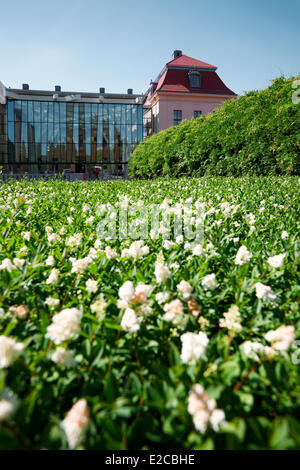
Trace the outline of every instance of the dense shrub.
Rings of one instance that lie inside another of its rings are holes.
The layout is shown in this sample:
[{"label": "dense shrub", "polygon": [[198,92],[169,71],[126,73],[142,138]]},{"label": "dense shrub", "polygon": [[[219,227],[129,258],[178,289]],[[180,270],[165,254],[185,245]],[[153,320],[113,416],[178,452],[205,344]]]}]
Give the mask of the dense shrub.
[{"label": "dense shrub", "polygon": [[293,90],[292,85],[295,78],[286,79],[282,77],[273,81],[272,86],[262,91],[251,92],[234,100],[228,101],[214,113],[188,121],[184,121],[178,126],[170,128],[148,138],[136,148],[131,157],[129,164],[131,175],[137,177],[149,177],[161,175],[175,176],[180,174],[197,175],[223,175],[238,176],[248,174],[266,175],[270,174],[300,174],[300,161],[299,157],[300,145],[300,106],[293,104],[292,99]]}]

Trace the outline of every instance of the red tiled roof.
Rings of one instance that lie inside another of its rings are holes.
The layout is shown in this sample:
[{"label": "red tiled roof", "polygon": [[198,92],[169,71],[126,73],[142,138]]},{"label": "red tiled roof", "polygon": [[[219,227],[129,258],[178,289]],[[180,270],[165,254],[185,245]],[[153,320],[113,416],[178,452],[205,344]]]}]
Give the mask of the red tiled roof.
[{"label": "red tiled roof", "polygon": [[178,57],[167,63],[167,65],[178,66],[196,67],[207,68],[212,68],[216,69],[217,67],[213,65],[198,60],[185,55],[182,55]]},{"label": "red tiled roof", "polygon": [[223,82],[215,71],[201,71],[201,88],[190,87],[188,73],[188,71],[184,69],[171,69],[166,69],[165,71],[159,80],[157,87],[155,91],[177,92],[192,93],[225,94],[235,96],[235,93],[228,88]]}]

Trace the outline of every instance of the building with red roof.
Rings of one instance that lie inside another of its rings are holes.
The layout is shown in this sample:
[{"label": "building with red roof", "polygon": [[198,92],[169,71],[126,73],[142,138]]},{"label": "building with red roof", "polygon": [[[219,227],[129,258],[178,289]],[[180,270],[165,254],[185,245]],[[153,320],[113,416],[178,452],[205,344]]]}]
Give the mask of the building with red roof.
[{"label": "building with red roof", "polygon": [[237,95],[225,85],[216,72],[217,67],[207,63],[190,57],[185,55],[179,50],[175,50],[173,54],[173,59],[167,63],[162,71],[154,82],[152,82],[143,99],[145,124],[146,128],[146,135],[150,135],[159,131],[180,123],[182,120],[196,118],[203,114],[207,114],[213,112],[226,101],[237,97]]}]

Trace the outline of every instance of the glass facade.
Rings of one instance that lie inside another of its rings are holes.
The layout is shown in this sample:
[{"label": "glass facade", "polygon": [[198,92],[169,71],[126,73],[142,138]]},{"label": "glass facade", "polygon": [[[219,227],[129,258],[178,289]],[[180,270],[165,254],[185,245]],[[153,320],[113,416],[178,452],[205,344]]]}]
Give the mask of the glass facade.
[{"label": "glass facade", "polygon": [[33,173],[56,172],[65,170],[76,173],[85,173],[91,177],[97,166],[103,171],[113,175],[124,175],[129,157],[136,145],[143,140],[143,108],[141,104],[129,104],[45,101],[29,100],[7,100],[7,152],[0,152],[0,164],[7,168],[9,172],[18,173]]}]

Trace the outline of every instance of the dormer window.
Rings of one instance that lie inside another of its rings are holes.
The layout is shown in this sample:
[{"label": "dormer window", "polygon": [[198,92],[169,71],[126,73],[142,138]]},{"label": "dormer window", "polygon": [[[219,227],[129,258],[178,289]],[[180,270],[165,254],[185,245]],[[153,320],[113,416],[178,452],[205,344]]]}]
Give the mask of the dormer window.
[{"label": "dormer window", "polygon": [[188,75],[189,77],[189,81],[190,87],[196,87],[200,88],[201,86],[201,75],[199,72],[195,71],[190,71]]}]

